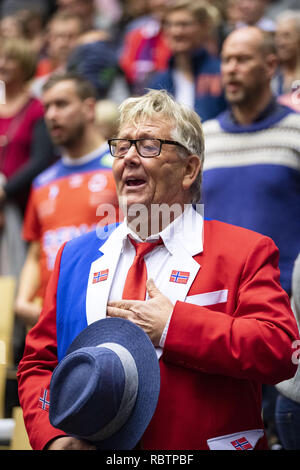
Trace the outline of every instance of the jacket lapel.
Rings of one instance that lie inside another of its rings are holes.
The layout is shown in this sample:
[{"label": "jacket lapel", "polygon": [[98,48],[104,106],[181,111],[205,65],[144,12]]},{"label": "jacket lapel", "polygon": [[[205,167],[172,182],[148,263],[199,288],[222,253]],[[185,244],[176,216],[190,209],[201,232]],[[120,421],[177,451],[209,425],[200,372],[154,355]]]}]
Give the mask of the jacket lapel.
[{"label": "jacket lapel", "polygon": [[201,213],[190,207],[184,211],[183,218],[178,220],[174,226],[170,226],[161,234],[165,245],[171,255],[161,272],[157,281],[157,287],[170,299],[173,304],[177,301],[185,301],[189,290],[201,266],[194,260],[194,256],[203,251],[203,218]]},{"label": "jacket lapel", "polygon": [[[114,231],[100,248],[100,257],[91,264],[86,299],[86,309],[87,323],[88,325],[96,321],[106,317],[107,304],[112,282],[123,244],[123,224],[120,224]],[[108,270],[107,277],[106,275],[107,269]]]},{"label": "jacket lapel", "polygon": [[156,284],[160,291],[174,304],[178,301],[184,301],[193,282],[200,268],[200,266],[186,249],[184,245],[181,244],[168,260],[159,275]]}]

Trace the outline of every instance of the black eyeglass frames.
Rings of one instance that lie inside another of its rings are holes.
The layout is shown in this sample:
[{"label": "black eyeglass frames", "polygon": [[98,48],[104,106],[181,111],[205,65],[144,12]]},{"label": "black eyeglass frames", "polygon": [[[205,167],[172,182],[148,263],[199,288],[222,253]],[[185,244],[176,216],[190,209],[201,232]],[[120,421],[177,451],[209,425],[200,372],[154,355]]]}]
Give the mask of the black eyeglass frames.
[{"label": "black eyeglass frames", "polygon": [[109,139],[108,141],[110,152],[113,157],[120,158],[124,157],[134,143],[137,151],[140,156],[146,158],[150,158],[155,157],[160,155],[162,146],[164,144],[176,145],[181,147],[187,150],[185,146],[179,142],[170,140],[155,138],[143,138],[139,139]]}]

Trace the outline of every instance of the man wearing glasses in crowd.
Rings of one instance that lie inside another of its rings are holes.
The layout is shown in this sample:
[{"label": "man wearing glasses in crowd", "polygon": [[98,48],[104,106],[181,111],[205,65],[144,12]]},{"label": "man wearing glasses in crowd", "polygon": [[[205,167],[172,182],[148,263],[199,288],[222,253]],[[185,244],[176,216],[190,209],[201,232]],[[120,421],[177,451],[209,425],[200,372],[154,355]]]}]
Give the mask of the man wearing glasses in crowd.
[{"label": "man wearing glasses in crowd", "polygon": [[175,102],[166,92],[150,90],[145,96],[127,99],[121,106],[121,118],[117,138],[108,141],[114,158],[113,169],[120,205],[125,213],[125,221],[83,236],[63,245],[58,254],[53,275],[48,286],[45,304],[39,322],[28,334],[25,353],[18,370],[20,400],[31,444],[34,449],[91,449],[90,443],[65,434],[51,426],[47,412],[37,406],[42,387],[47,392],[54,367],[64,357],[71,342],[88,325],[106,316],[123,318],[133,322],[147,333],[156,349],[161,372],[161,389],[156,411],[140,442],[140,448],[165,450],[188,449],[267,449],[267,443],[261,417],[261,383],[275,383],[293,376],[297,366],[292,362],[293,343],[298,337],[296,324],[289,305],[289,299],[279,284],[278,251],[271,239],[253,232],[215,221],[204,221],[197,204],[200,198],[204,143],[200,119],[195,112]]}]

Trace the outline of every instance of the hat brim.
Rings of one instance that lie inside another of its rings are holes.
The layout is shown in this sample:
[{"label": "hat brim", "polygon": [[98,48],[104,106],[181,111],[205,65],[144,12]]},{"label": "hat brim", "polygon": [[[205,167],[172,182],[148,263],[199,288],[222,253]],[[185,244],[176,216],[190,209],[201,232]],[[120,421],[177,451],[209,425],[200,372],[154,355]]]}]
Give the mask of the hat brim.
[{"label": "hat brim", "polygon": [[160,369],[155,349],[149,338],[141,328],[128,320],[117,318],[106,318],[97,321],[91,324],[80,333],[72,342],[67,351],[67,355],[83,347],[90,347],[97,346],[103,343],[117,343],[125,347],[131,353],[135,360],[138,373],[139,387],[136,402],[130,417],[122,428],[112,436],[95,444],[99,450],[129,450],[134,448],[140,440],[154,413],[157,405],[160,387]]}]

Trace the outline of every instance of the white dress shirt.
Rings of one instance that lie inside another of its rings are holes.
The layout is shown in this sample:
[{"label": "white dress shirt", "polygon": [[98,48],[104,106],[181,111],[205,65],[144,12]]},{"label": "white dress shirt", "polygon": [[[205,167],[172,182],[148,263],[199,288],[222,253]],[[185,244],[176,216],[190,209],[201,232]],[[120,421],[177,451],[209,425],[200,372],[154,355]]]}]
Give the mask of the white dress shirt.
[{"label": "white dress shirt", "polygon": [[195,103],[195,82],[187,79],[184,74],[180,71],[175,69],[173,72],[173,77],[175,93],[175,98],[178,102],[187,106],[192,109],[194,109]]}]

